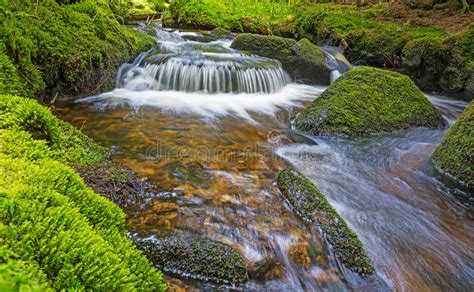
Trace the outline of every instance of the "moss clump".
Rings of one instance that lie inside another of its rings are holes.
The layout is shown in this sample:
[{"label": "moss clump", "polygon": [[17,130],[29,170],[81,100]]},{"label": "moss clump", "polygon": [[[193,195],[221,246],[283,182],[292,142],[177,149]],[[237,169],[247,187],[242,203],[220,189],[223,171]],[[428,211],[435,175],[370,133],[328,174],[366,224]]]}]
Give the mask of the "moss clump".
[{"label": "moss clump", "polygon": [[458,53],[456,47],[444,43],[444,39],[430,37],[426,37],[413,40],[407,43],[403,49],[402,56],[403,67],[407,69],[411,74],[412,78],[416,81],[419,86],[426,90],[432,90],[453,93],[459,92],[463,90],[465,82],[468,77],[467,69],[463,59]]},{"label": "moss clump", "polygon": [[433,160],[436,165],[444,171],[448,173],[458,180],[464,183],[470,188],[474,188],[474,103],[472,100],[464,111],[458,118],[454,125],[451,127],[443,138],[433,154]]},{"label": "moss clump", "polygon": [[142,33],[133,30],[120,24],[121,16],[116,13],[116,6],[110,1],[98,1],[84,0],[68,5],[58,3],[54,1],[0,1],[0,17],[2,21],[0,28],[0,49],[9,59],[16,69],[16,77],[24,87],[23,91],[14,91],[2,92],[30,96],[46,95],[51,93],[51,97],[60,92],[64,95],[72,95],[89,94],[96,92],[101,88],[109,88],[113,86],[116,69],[120,64],[133,58],[138,52],[154,45],[154,40]]},{"label": "moss clump", "polygon": [[288,167],[280,171],[277,179],[278,187],[282,193],[292,206],[304,219],[316,222],[327,237],[328,241],[333,247],[336,255],[341,262],[347,267],[353,271],[362,274],[372,274],[374,270],[357,236],[347,225],[330,204],[327,199],[313,183],[305,176],[292,167]]},{"label": "moss clump", "polygon": [[18,257],[19,264],[26,268],[21,274],[17,272],[17,266],[9,265],[1,273],[2,265],[0,256],[0,285],[3,275],[9,275],[6,284],[13,289],[19,285],[16,279],[32,278],[32,284],[59,290],[65,289],[94,290],[164,290],[161,280],[161,274],[155,270],[141,252],[134,248],[131,242],[125,236],[125,215],[118,206],[98,195],[84,185],[83,181],[67,164],[79,163],[84,164],[97,162],[103,155],[102,149],[69,125],[56,119],[47,108],[41,106],[35,101],[13,96],[0,96],[0,217],[2,221],[0,228],[1,248]]},{"label": "moss clump", "polygon": [[308,39],[303,39],[298,42],[292,39],[273,36],[267,36],[251,34],[240,34],[233,42],[231,48],[247,51],[251,53],[266,57],[275,59],[281,62],[283,67],[293,78],[307,83],[326,84],[330,84],[330,70],[326,64],[324,52],[320,48],[313,44]]},{"label": "moss clump", "polygon": [[248,276],[244,259],[230,247],[221,243],[197,236],[188,234],[179,233],[162,238],[135,239],[137,245],[157,267],[171,273],[182,275],[187,275],[192,278],[220,283],[235,284],[240,284],[248,281]]},{"label": "moss clump", "polygon": [[315,135],[326,135],[341,134],[345,136],[361,136],[393,131],[413,127],[427,127],[434,128],[443,126],[444,122],[441,116],[425,96],[407,76],[397,73],[369,67],[359,67],[348,72],[329,86],[327,90],[299,115],[294,119],[294,125],[298,130]]},{"label": "moss clump", "polygon": [[30,262],[24,261],[7,248],[0,246],[0,291],[54,291],[47,286],[46,277],[39,268]]},{"label": "moss clump", "polygon": [[[47,156],[65,162],[77,165],[81,165],[99,161],[103,158],[104,150],[74,127],[56,118],[47,107],[42,106],[34,100],[12,96],[2,95],[0,98],[0,129],[9,129],[13,130],[9,137],[4,137],[5,141],[11,138],[13,143],[16,136],[23,137],[30,136],[34,139],[35,143],[42,143],[50,150],[34,154]],[[10,150],[18,152],[32,150],[28,147],[15,147]]]}]

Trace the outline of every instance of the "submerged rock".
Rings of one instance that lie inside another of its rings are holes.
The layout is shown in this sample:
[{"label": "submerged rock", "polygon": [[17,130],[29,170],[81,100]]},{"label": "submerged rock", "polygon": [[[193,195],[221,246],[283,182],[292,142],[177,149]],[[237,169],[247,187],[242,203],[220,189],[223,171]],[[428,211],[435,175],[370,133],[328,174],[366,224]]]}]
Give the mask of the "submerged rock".
[{"label": "submerged rock", "polygon": [[328,241],[332,245],[338,259],[348,268],[353,271],[362,274],[372,274],[374,270],[364,250],[362,245],[357,236],[347,225],[344,221],[330,204],[327,199],[311,181],[311,180],[292,167],[289,167],[279,172],[277,180],[278,188],[294,209],[300,216],[309,221],[316,222],[326,236]]},{"label": "submerged rock", "polygon": [[298,42],[296,40],[274,36],[267,36],[252,34],[239,34],[232,43],[231,48],[242,50],[265,57],[275,59],[281,62],[283,67],[290,75],[293,79],[302,81],[306,83],[325,84],[329,84],[331,71],[327,65],[324,52],[318,47],[312,43],[307,39],[303,39]]},{"label": "submerged rock", "polygon": [[248,275],[243,258],[229,246],[222,243],[191,234],[178,233],[162,238],[149,238],[143,239],[133,238],[138,248],[142,250],[149,259],[159,268],[167,272],[196,279],[218,283],[233,284],[245,283],[248,279]]},{"label": "submerged rock", "polygon": [[[439,168],[453,176],[456,179],[461,181],[471,188],[474,188],[474,101],[471,102],[459,117],[453,126],[447,132],[433,154],[433,161]],[[472,193],[470,197],[474,197]]]},{"label": "submerged rock", "polygon": [[394,72],[368,67],[359,67],[348,72],[328,87],[314,102],[295,118],[294,125],[298,130],[315,135],[326,135],[341,134],[345,136],[360,136],[394,131],[411,127],[425,127],[436,128],[444,125],[444,121],[439,113],[425,96],[407,76]]}]

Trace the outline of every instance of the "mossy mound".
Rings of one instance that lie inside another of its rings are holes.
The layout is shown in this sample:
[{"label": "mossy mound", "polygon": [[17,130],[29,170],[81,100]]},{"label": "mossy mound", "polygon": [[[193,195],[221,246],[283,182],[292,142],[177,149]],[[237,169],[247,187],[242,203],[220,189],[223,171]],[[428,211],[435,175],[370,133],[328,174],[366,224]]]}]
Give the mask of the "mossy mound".
[{"label": "mossy mound", "polygon": [[333,247],[336,255],[341,262],[347,267],[353,271],[362,274],[372,274],[374,270],[357,236],[347,225],[330,204],[327,199],[311,181],[311,180],[292,167],[288,167],[279,172],[277,180],[279,190],[299,214],[303,218],[317,223],[326,236],[329,242]]},{"label": "mossy mound", "polygon": [[242,50],[265,57],[275,59],[281,62],[283,67],[290,75],[293,79],[302,81],[306,83],[325,84],[330,84],[330,70],[326,63],[324,52],[318,47],[305,38],[298,42],[292,39],[273,36],[267,36],[252,34],[239,34],[232,43],[231,48]]},{"label": "mossy mound", "polygon": [[116,70],[120,64],[134,58],[138,52],[145,50],[156,43],[152,38],[142,33],[125,26],[119,22],[123,19],[120,13],[122,5],[103,0],[98,1],[86,0],[61,3],[57,1],[26,1],[0,1],[0,16],[2,24],[0,28],[0,67],[4,67],[4,59],[1,55],[6,55],[10,61],[9,71],[16,74],[16,78],[23,87],[22,91],[14,90],[2,91],[3,94],[19,94],[25,96],[43,96],[47,98],[54,97],[58,92],[62,95],[72,95],[91,94],[97,92],[101,89],[111,89],[114,84]]},{"label": "mossy mound", "polygon": [[458,118],[454,125],[450,128],[436,149],[433,155],[433,160],[436,165],[444,171],[448,173],[458,180],[464,183],[470,188],[474,188],[474,101],[471,101],[470,103],[464,111]]},{"label": "mossy mound", "polygon": [[244,283],[248,280],[248,276],[244,259],[230,247],[224,244],[198,236],[182,233],[178,233],[162,238],[135,239],[138,248],[142,250],[155,265],[164,271],[201,280],[215,282],[215,283],[238,284]]},{"label": "mossy mound", "polygon": [[451,45],[445,44],[443,39],[430,37],[426,37],[413,40],[407,43],[404,47],[402,53],[402,66],[410,72],[413,80],[423,89],[451,93],[461,92],[465,88],[465,83],[469,76],[467,70],[466,65],[463,60],[456,51],[457,49]]},{"label": "mossy mound", "polygon": [[441,116],[425,96],[407,76],[397,73],[369,67],[359,67],[348,72],[333,83],[308,107],[294,119],[294,125],[298,130],[315,135],[326,135],[341,134],[345,136],[361,136],[386,132],[390,132],[411,127],[425,127],[436,128],[444,125],[444,121]]},{"label": "mossy mound", "polygon": [[[94,163],[103,158],[103,150],[71,126],[56,119],[47,108],[32,100],[11,96],[0,96],[0,215],[2,219],[0,226],[0,290],[26,290],[30,288],[62,290],[74,289],[81,290],[164,290],[160,273],[155,270],[143,254],[126,238],[125,215],[118,206],[87,188],[81,179],[68,164],[81,164]],[[4,264],[4,256],[8,256],[7,264]]]}]

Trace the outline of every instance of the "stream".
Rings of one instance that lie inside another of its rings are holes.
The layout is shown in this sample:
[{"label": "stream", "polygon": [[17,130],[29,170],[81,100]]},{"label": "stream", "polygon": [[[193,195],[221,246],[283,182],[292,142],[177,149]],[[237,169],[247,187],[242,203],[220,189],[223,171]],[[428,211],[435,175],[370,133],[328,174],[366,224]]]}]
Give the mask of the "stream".
[{"label": "stream", "polygon": [[[75,103],[56,103],[55,110],[60,117],[79,128],[99,144],[113,149],[112,158],[143,176],[154,185],[155,194],[143,203],[127,207],[127,229],[142,236],[160,236],[178,230],[199,234],[230,245],[252,265],[268,267],[236,289],[253,290],[303,291],[328,290],[376,290],[380,287],[340,266],[322,236],[294,214],[277,189],[275,183],[276,173],[290,163],[313,180],[348,224],[359,236],[380,278],[393,290],[471,290],[474,285],[474,216],[471,207],[462,204],[466,190],[440,176],[430,162],[430,157],[446,130],[412,129],[383,136],[351,140],[305,136],[291,129],[290,119],[323,91],[324,87],[299,84],[293,81],[277,61],[236,51],[230,48],[231,39],[223,39],[207,43],[186,40],[186,36],[199,36],[199,32],[166,31],[156,27],[157,48],[141,54],[133,64],[123,64],[118,73],[116,88],[112,91],[83,99]],[[428,97],[452,125],[467,103],[438,96]],[[196,289],[214,289],[220,286],[168,274],[167,281],[183,288]],[[334,79],[344,72],[333,69]]]}]

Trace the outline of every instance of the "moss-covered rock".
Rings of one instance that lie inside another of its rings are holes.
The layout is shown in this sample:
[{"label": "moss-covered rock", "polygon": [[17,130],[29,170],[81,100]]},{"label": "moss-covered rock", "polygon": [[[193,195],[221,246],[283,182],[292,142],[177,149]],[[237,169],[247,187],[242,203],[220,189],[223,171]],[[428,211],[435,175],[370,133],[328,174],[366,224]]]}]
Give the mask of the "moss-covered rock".
[{"label": "moss-covered rock", "polygon": [[293,79],[302,81],[306,83],[326,84],[330,84],[330,71],[326,63],[324,52],[320,48],[313,44],[308,39],[303,39],[298,42],[292,39],[273,36],[267,36],[251,34],[241,34],[236,37],[231,46],[232,48],[245,51],[265,57],[276,59],[281,62],[283,67],[290,75]]},{"label": "moss-covered rock", "polygon": [[407,76],[397,73],[369,67],[359,67],[348,72],[333,83],[308,107],[294,119],[294,125],[298,130],[315,135],[326,135],[341,134],[345,136],[361,136],[393,131],[413,127],[425,127],[436,128],[444,125],[444,121],[439,113],[425,96]]},{"label": "moss-covered rock", "polygon": [[410,41],[405,45],[402,51],[402,63],[404,68],[409,71],[412,78],[422,89],[427,90],[440,91],[448,93],[456,93],[462,91],[468,76],[466,65],[464,60],[456,51],[456,47],[444,43],[444,40],[440,38],[425,37]]},{"label": "moss-covered rock", "polygon": [[288,167],[279,172],[277,180],[278,188],[294,209],[303,218],[310,221],[316,222],[326,236],[329,242],[333,247],[336,255],[341,262],[348,268],[355,272],[362,274],[372,274],[374,270],[356,234],[349,228],[345,222],[330,204],[327,199],[311,181],[311,180],[292,167]]},{"label": "moss-covered rock", "polygon": [[454,125],[450,128],[436,149],[433,155],[433,161],[440,169],[448,173],[458,180],[464,183],[470,188],[474,188],[474,101],[471,101],[470,103],[464,111],[458,118]]},{"label": "moss-covered rock", "polygon": [[0,16],[2,24],[0,28],[0,48],[16,68],[17,78],[25,88],[22,92],[9,92],[11,93],[37,97],[42,96],[46,99],[53,98],[58,92],[62,95],[82,95],[95,93],[102,89],[113,89],[117,67],[122,63],[132,60],[139,52],[155,45],[155,41],[150,37],[142,33],[120,24],[121,16],[116,12],[121,5],[102,0],[98,1],[83,0],[73,4],[63,5],[54,1],[1,1],[0,6]]},{"label": "moss-covered rock", "polygon": [[236,284],[240,284],[248,280],[248,276],[244,259],[230,247],[224,244],[198,236],[182,233],[178,233],[161,238],[148,238],[144,239],[134,238],[138,248],[142,250],[155,265],[164,271],[201,280],[210,281],[217,283]]}]

